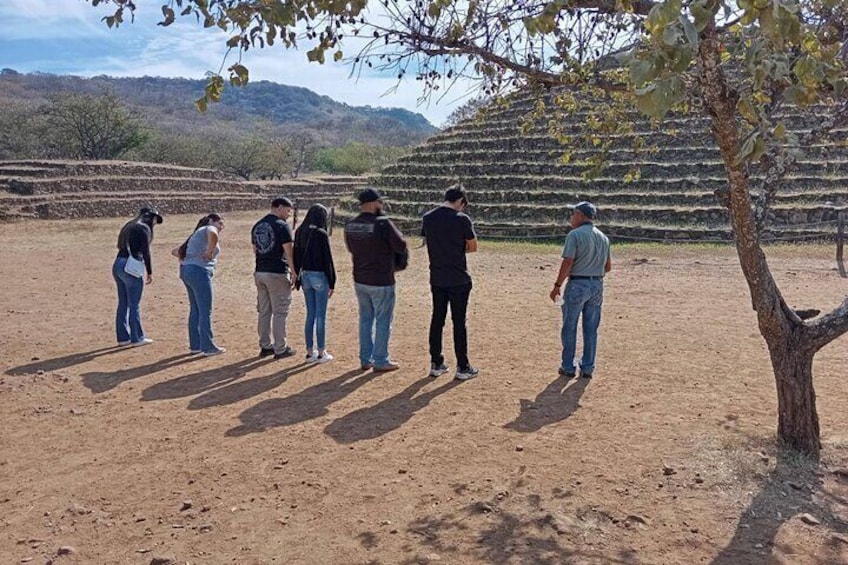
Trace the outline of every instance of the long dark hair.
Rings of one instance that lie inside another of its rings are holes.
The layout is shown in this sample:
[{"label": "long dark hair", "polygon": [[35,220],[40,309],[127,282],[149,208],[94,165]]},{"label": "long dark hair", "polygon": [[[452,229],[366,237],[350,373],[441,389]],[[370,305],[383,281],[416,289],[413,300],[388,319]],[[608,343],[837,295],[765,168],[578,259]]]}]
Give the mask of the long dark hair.
[{"label": "long dark hair", "polygon": [[192,235],[198,230],[211,224],[212,222],[221,221],[222,217],[216,213],[210,213],[200,219],[191,234],[178,249],[178,256],[180,260],[184,260],[186,256],[188,243]]},{"label": "long dark hair", "polygon": [[309,231],[311,229],[318,229],[327,231],[329,223],[329,210],[324,206],[320,204],[314,204],[309,209],[300,227],[296,229],[295,240],[295,247],[306,248]]}]

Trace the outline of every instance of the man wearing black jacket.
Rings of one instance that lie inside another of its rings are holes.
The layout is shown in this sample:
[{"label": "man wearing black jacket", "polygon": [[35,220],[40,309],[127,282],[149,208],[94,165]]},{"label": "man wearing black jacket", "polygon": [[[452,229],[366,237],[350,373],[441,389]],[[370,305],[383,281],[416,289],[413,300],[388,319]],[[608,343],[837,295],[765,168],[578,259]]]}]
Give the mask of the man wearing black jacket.
[{"label": "man wearing black jacket", "polygon": [[344,233],[346,246],[352,256],[354,284],[359,310],[360,365],[363,370],[372,368],[376,371],[393,371],[400,367],[389,358],[388,346],[395,302],[395,255],[405,256],[408,252],[407,244],[399,230],[383,213],[383,203],[381,194],[374,188],[367,188],[358,195],[361,213],[346,223]]}]

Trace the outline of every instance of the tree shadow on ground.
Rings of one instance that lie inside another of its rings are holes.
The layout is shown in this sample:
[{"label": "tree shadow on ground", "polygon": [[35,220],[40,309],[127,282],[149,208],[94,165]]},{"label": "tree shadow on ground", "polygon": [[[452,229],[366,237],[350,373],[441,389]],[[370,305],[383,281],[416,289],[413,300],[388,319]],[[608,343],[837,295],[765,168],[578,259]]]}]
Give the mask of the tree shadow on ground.
[{"label": "tree shadow on ground", "polygon": [[12,376],[19,376],[36,373],[40,370],[47,372],[65,369],[70,367],[89,362],[99,357],[122,351],[128,350],[128,347],[120,346],[110,346],[86,352],[76,353],[69,355],[52,359],[44,360],[39,359],[27,364],[7,369],[4,374]]},{"label": "tree shadow on ground", "polygon": [[198,410],[231,404],[254,397],[274,389],[284,383],[288,377],[309,370],[317,364],[304,362],[274,374],[261,377],[233,382],[225,386],[211,390],[191,400],[189,404],[189,410]]},{"label": "tree shadow on ground", "polygon": [[[467,560],[497,565],[634,564],[641,562],[635,551],[626,548],[610,549],[603,552],[579,548],[592,544],[586,540],[601,535],[596,526],[576,518],[566,521],[539,506],[541,496],[534,494],[516,497],[522,501],[508,500],[512,495],[496,496],[487,501],[473,502],[455,512],[419,517],[408,525],[407,532],[417,537],[426,552],[434,552],[447,562]],[[428,562],[428,558],[419,554],[403,561],[404,565],[411,565]],[[411,546],[408,551],[415,551]]]},{"label": "tree shadow on ground", "polygon": [[582,378],[572,380],[570,384],[568,378],[560,376],[539,393],[533,401],[525,399],[520,399],[520,412],[516,419],[504,425],[505,428],[524,433],[535,432],[545,426],[562,421],[570,417],[579,407],[579,402],[590,380]]},{"label": "tree shadow on ground", "polygon": [[[782,526],[792,520],[800,520],[796,517],[807,512],[833,533],[848,533],[848,523],[833,514],[834,506],[841,506],[843,510],[848,508],[844,499],[826,490],[817,464],[793,452],[779,453],[775,468],[762,481],[761,488],[741,516],[733,537],[728,544],[712,561],[711,565],[750,565],[771,562],[773,548],[785,555],[792,555],[797,552],[789,545],[776,543],[776,539]],[[840,562],[840,541],[833,539],[833,544],[823,550],[829,554],[817,562],[824,564]],[[805,562],[811,563],[812,556],[804,556]]]},{"label": "tree shadow on ground", "polygon": [[96,394],[103,393],[116,387],[121,383],[153,374],[197,359],[189,353],[185,353],[156,361],[152,363],[111,372],[88,372],[82,374],[82,384]]},{"label": "tree shadow on ground", "polygon": [[239,416],[242,424],[227,431],[226,436],[237,437],[252,433],[263,432],[273,428],[289,426],[323,416],[328,413],[328,407],[372,380],[380,373],[365,373],[360,368],[345,373],[329,381],[319,383],[290,396],[265,400],[243,411]]},{"label": "tree shadow on ground", "polygon": [[167,381],[154,384],[143,391],[141,400],[148,401],[174,399],[197,395],[205,392],[220,385],[227,384],[243,376],[248,372],[264,364],[271,362],[273,358],[263,358],[249,357],[221,367],[215,367],[175,378]]},{"label": "tree shadow on ground", "polygon": [[375,405],[362,408],[346,415],[334,421],[324,428],[324,432],[339,443],[348,444],[364,440],[376,438],[400,427],[410,419],[416,412],[425,407],[436,397],[447,392],[458,385],[461,381],[453,380],[425,393],[416,395],[428,382],[433,382],[433,378],[428,376],[413,383],[400,393]]}]

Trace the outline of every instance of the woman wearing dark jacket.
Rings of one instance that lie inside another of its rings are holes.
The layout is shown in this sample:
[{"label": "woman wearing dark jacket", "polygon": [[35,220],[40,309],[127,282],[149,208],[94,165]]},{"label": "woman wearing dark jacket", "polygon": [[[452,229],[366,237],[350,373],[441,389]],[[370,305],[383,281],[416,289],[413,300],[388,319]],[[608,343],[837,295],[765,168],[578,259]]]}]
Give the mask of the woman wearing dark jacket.
[{"label": "woman wearing dark jacket", "polygon": [[[309,209],[303,222],[296,232],[294,244],[294,268],[297,275],[297,281],[304,291],[306,310],[305,330],[306,362],[324,363],[330,361],[334,358],[326,349],[325,337],[326,331],[326,317],[328,300],[333,294],[336,278],[328,232],[329,213],[327,208],[319,204],[315,204]],[[317,350],[313,347],[317,340]]]},{"label": "woman wearing dark jacket", "polygon": [[154,342],[144,334],[141,322],[140,303],[145,283],[144,279],[130,274],[125,271],[127,260],[131,256],[144,262],[147,275],[145,284],[153,284],[153,272],[150,251],[154,225],[162,223],[162,216],[153,208],[142,208],[136,217],[124,225],[119,234],[117,243],[118,253],[113,265],[112,273],[117,286],[118,302],[116,317],[116,337],[119,345],[143,346]]}]

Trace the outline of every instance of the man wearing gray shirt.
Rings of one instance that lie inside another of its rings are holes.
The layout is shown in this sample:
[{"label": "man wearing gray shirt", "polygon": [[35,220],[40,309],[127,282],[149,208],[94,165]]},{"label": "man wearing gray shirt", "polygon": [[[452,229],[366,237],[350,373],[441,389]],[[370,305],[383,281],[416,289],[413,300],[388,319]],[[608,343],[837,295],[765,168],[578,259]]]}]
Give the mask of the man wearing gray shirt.
[{"label": "man wearing gray shirt", "polygon": [[[561,336],[563,350],[559,374],[567,378],[573,378],[576,373],[575,361],[578,318],[582,317],[583,341],[583,353],[579,364],[582,378],[591,378],[594,370],[597,345],[597,333],[600,322],[603,297],[603,281],[605,274],[611,270],[610,244],[608,238],[592,224],[597,215],[597,209],[592,203],[584,201],[574,206],[570,222],[572,229],[567,235],[562,254],[562,261],[556,281],[549,297],[555,302],[562,295],[563,326]],[[562,284],[567,278],[568,282],[563,293]]]}]

